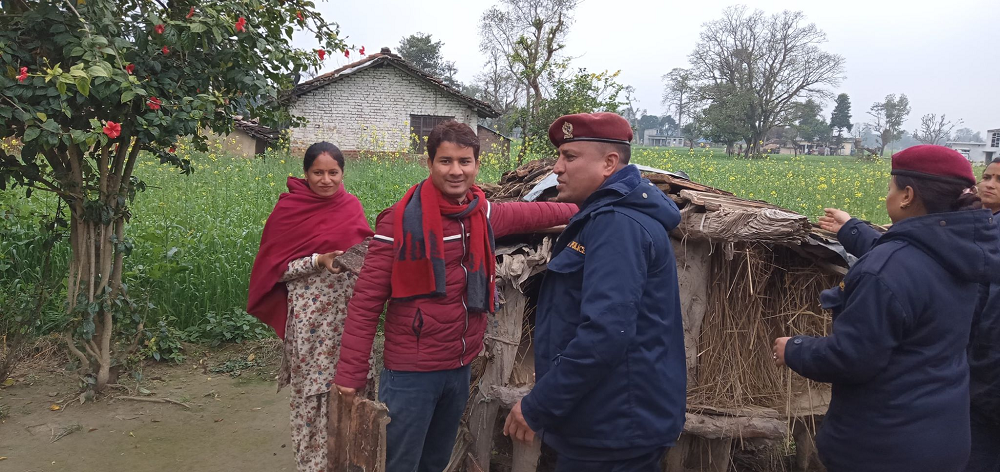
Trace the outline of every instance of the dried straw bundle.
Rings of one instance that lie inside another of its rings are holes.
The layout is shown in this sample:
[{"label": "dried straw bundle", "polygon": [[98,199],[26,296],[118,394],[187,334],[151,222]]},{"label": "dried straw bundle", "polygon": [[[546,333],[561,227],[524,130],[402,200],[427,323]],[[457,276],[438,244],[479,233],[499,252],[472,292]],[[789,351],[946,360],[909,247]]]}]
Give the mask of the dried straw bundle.
[{"label": "dried straw bundle", "polygon": [[689,402],[694,405],[709,405],[719,408],[767,407],[787,411],[791,400],[800,394],[829,388],[804,379],[785,368],[776,368],[771,356],[772,341],[777,337],[796,335],[826,335],[831,322],[829,314],[822,311],[819,305],[819,292],[838,283],[838,278],[824,274],[816,267],[787,248],[756,243],[736,243],[731,251],[724,251],[717,245],[712,257],[712,284],[709,291],[709,304],[700,335],[696,378],[698,382],[689,389]]}]

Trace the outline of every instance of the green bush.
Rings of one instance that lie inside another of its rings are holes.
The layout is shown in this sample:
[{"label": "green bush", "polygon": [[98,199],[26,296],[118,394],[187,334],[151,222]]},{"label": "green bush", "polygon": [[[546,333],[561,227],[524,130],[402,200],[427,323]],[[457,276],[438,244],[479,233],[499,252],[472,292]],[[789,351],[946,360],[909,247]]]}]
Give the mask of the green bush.
[{"label": "green bush", "polygon": [[203,322],[185,329],[183,333],[184,338],[191,342],[207,343],[213,347],[223,343],[238,343],[268,338],[274,335],[270,328],[242,309],[236,308],[220,313],[209,312],[205,316]]}]

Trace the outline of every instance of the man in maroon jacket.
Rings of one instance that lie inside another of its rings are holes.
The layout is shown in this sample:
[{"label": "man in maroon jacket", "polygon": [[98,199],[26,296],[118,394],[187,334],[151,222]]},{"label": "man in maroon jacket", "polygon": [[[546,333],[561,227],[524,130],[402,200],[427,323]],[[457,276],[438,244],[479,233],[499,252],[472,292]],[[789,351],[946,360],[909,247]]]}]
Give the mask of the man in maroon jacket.
[{"label": "man in maroon jacket", "polygon": [[494,238],[566,224],[578,209],[576,205],[560,203],[490,203],[474,182],[479,169],[479,141],[471,127],[451,120],[434,127],[427,140],[429,178],[411,188],[399,202],[383,212],[376,221],[376,231],[351,300],[334,381],[342,395],[352,395],[366,383],[369,356],[380,316],[386,303],[384,366],[380,379],[379,400],[387,405],[391,421],[387,427],[387,472],[439,472],[446,468],[469,393],[470,363],[482,350],[488,315],[496,309]]}]

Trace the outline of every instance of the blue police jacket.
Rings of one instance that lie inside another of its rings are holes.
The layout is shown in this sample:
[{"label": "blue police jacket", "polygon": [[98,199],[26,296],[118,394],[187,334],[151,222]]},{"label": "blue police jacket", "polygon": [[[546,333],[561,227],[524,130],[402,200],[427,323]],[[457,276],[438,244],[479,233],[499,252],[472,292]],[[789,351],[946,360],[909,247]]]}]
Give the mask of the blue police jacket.
[{"label": "blue police jacket", "polygon": [[970,451],[968,347],[972,322],[981,300],[981,283],[1000,282],[1000,234],[989,210],[971,210],[932,214],[903,220],[879,237],[855,220],[846,224],[838,235],[847,250],[861,257],[846,275],[843,285],[826,291],[821,296],[822,305],[834,312],[832,334],[825,337],[795,336],[786,344],[785,363],[801,375],[817,381],[832,383],[832,401],[816,439],[821,459],[830,471],[886,471],[933,472],[962,471]]},{"label": "blue police jacket", "polygon": [[[1000,284],[990,284],[988,280],[984,280],[980,290],[980,308],[974,317],[968,353],[970,372],[969,386],[970,390],[971,414],[982,422],[1000,425]],[[872,248],[881,234],[857,219],[852,219],[838,232],[838,238],[848,251],[859,257]],[[1000,271],[1000,266],[995,270]]]},{"label": "blue police jacket", "polygon": [[557,241],[541,289],[537,306],[534,344],[536,384],[522,402],[522,412],[529,426],[541,435],[543,441],[559,453],[574,458],[622,459],[674,444],[682,430],[685,416],[686,372],[682,322],[675,258],[668,233],[681,221],[676,204],[630,165],[612,175],[581,207]]}]

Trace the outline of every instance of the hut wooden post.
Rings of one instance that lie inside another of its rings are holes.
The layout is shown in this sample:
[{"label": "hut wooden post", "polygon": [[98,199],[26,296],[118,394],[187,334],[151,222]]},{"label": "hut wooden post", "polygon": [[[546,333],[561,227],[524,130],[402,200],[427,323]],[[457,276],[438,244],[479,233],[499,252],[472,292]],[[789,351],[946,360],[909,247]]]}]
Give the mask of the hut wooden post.
[{"label": "hut wooden post", "polygon": [[502,289],[504,304],[487,330],[488,361],[483,374],[477,386],[468,422],[473,441],[471,452],[476,462],[484,472],[489,472],[495,422],[500,404],[491,398],[490,393],[492,387],[506,385],[513,369],[521,338],[524,320],[524,312],[527,299],[514,284],[507,284]]},{"label": "hut wooden post", "polygon": [[[512,439],[513,451],[513,462],[510,472],[536,472],[541,453],[541,443],[537,435],[531,444],[527,444]],[[506,409],[510,409],[528,393],[530,392],[530,387],[514,388],[502,386],[495,386],[491,388],[491,394],[497,403]]]},{"label": "hut wooden post", "polygon": [[358,472],[385,472],[386,434],[386,426],[389,422],[388,409],[382,404],[356,396],[349,400],[334,391],[330,393],[328,431],[328,471],[333,472],[351,471]]}]

